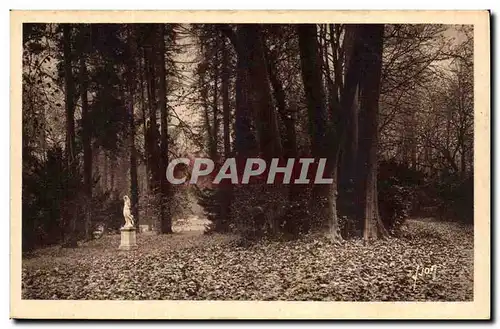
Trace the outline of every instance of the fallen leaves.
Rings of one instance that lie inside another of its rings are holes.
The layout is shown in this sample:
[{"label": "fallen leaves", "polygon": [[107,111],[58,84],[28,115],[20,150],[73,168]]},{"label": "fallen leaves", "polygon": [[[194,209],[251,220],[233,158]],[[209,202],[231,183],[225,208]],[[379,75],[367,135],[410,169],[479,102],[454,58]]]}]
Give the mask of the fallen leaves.
[{"label": "fallen leaves", "polygon": [[[469,228],[450,223],[411,220],[403,238],[376,241],[365,246],[361,240],[347,240],[340,246],[334,245],[321,236],[311,235],[297,241],[277,242],[263,242],[248,248],[238,247],[231,236],[188,233],[160,236],[149,234],[138,234],[138,250],[118,251],[119,235],[109,236],[83,245],[77,249],[45,248],[23,260],[22,287],[23,299],[117,299],[154,300],[158,299],[181,300],[312,300],[349,301],[426,301],[433,300],[460,301],[473,299],[473,231]],[[425,266],[438,265],[436,278],[424,277],[412,279],[418,265]]]}]

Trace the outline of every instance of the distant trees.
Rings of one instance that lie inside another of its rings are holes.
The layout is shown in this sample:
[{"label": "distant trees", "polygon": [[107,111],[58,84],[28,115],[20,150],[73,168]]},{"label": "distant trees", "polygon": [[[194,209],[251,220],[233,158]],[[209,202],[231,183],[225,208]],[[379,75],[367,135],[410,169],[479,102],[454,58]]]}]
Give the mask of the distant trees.
[{"label": "distant trees", "polygon": [[[148,42],[144,39],[150,26],[106,24],[27,24],[24,31],[23,75],[23,99],[24,155],[26,160],[32,156],[33,162],[25,161],[24,175],[32,175],[37,166],[49,166],[47,155],[51,150],[64,149],[64,166],[62,182],[63,199],[59,199],[62,222],[56,225],[61,229],[59,235],[66,246],[75,247],[80,237],[91,238],[93,227],[97,221],[106,219],[100,214],[111,210],[111,203],[121,203],[121,196],[131,193],[134,217],[139,218],[139,191],[144,184],[144,164],[147,157],[164,155],[161,164],[164,168],[168,160],[168,126],[167,81],[176,75],[175,69],[167,70],[168,62],[172,63],[173,45],[167,52],[160,41],[165,40],[175,43],[174,27],[153,26],[155,32],[149,44],[155,46],[156,52],[148,58],[154,67],[143,65],[141,56],[147,49]],[[137,149],[137,142],[147,140],[147,135],[139,127],[138,112],[133,110],[145,104],[149,100],[151,117],[157,117],[161,122],[148,132],[154,135],[156,130],[160,137],[150,144],[151,149]],[[159,230],[165,233],[171,232],[171,216],[167,203],[163,202],[159,213]],[[151,194],[161,193],[164,199],[169,199],[170,194],[167,182],[161,179],[162,175],[156,170],[156,179],[149,186],[162,186],[160,190],[151,190]],[[34,235],[47,234],[45,226],[37,226],[36,210],[26,212],[26,219],[35,225],[29,229]],[[142,95],[146,78],[149,83],[149,94],[141,100],[137,95]],[[53,212],[50,220],[57,223],[60,216]],[[149,168],[158,167],[161,162],[154,160]],[[38,207],[55,207],[52,203],[43,205],[38,202]],[[149,73],[160,72],[152,80]],[[146,207],[148,198],[144,194],[142,198]],[[114,217],[121,217],[118,209]],[[40,200],[40,195],[31,195]],[[61,135],[65,141],[61,145]],[[46,175],[38,170],[38,175]]]}]

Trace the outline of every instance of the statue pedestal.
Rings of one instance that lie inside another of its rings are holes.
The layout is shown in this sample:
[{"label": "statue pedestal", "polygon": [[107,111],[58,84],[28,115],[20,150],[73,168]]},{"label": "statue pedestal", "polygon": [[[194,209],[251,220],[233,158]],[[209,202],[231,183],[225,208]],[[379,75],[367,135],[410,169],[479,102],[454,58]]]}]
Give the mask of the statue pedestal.
[{"label": "statue pedestal", "polygon": [[123,227],[120,229],[121,233],[121,243],[119,247],[120,250],[130,250],[135,249],[137,248],[136,239],[136,229],[133,227]]}]

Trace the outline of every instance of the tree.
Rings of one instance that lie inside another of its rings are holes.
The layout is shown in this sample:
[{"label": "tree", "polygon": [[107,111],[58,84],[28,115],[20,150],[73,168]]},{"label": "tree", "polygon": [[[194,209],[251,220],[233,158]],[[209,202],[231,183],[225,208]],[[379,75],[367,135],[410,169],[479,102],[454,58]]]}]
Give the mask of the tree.
[{"label": "tree", "polygon": [[[75,136],[75,125],[74,121],[75,101],[75,90],[72,69],[72,61],[71,36],[73,28],[68,24],[62,25],[63,33],[63,45],[64,67],[65,95],[66,123],[66,141],[65,145],[66,159],[66,166],[69,173],[69,178],[67,182],[67,191],[75,189],[73,178],[76,178]],[[66,240],[63,246],[72,247],[77,247],[77,222],[77,207],[74,195],[68,193],[65,201],[64,222]]]},{"label": "tree", "polygon": [[134,95],[136,88],[136,82],[137,78],[136,69],[136,60],[137,52],[136,37],[135,35],[136,31],[133,25],[129,25],[127,31],[128,42],[129,44],[130,58],[128,62],[127,82],[128,94],[129,125],[129,127],[130,168],[130,188],[132,208],[132,214],[135,219],[135,224],[138,228],[139,222],[139,199],[138,184],[137,161],[137,153],[135,145],[135,119],[134,108],[135,104],[134,99]]},{"label": "tree", "polygon": [[327,128],[332,130],[338,128],[329,125],[327,118],[325,97],[323,87],[321,65],[318,49],[316,25],[304,24],[297,27],[298,31],[303,82],[307,101],[312,154],[315,159],[326,158],[327,162],[325,168],[325,177],[333,179],[333,183],[327,184],[316,184],[313,186],[312,199],[312,209],[317,209],[317,218],[324,223],[328,223],[332,240],[336,241],[340,239],[340,235],[337,216],[336,201],[336,171],[338,156],[338,148],[337,141],[333,140],[333,134],[327,134]]},{"label": "tree", "polygon": [[158,30],[158,62],[157,60],[159,76],[159,105],[161,113],[161,140],[160,145],[161,153],[159,157],[160,164],[159,168],[161,199],[161,233],[165,234],[172,233],[172,225],[171,212],[168,206],[168,200],[170,196],[170,186],[166,179],[166,169],[168,162],[168,153],[169,149],[168,144],[168,121],[166,76],[165,63],[165,26],[161,24],[157,26]]},{"label": "tree", "polygon": [[360,145],[357,158],[360,164],[358,167],[358,172],[360,180],[358,183],[360,189],[358,195],[363,202],[360,208],[363,208],[362,216],[364,225],[363,236],[365,240],[369,240],[388,235],[380,219],[378,206],[377,189],[377,162],[378,118],[378,105],[380,93],[380,84],[382,64],[382,52],[384,25],[370,25],[362,25],[360,34],[363,45],[362,74],[360,81],[360,138],[359,136]]},{"label": "tree", "polygon": [[88,93],[88,76],[86,58],[88,55],[88,44],[89,30],[86,25],[79,25],[79,31],[80,35],[79,46],[80,55],[79,62],[80,94],[82,110],[82,133],[83,155],[83,168],[85,204],[85,236],[89,241],[92,237],[91,225],[92,215],[92,187],[93,183],[92,174],[92,130],[89,110]]},{"label": "tree", "polygon": [[244,63],[248,70],[249,78],[250,103],[255,115],[260,151],[265,159],[269,162],[272,157],[280,157],[282,153],[281,140],[278,129],[276,113],[273,104],[264,52],[264,47],[261,34],[261,27],[257,24],[243,24],[238,27],[238,38],[241,45],[241,50],[238,57],[242,51],[249,55],[243,57]]},{"label": "tree", "polygon": [[[229,51],[225,39],[220,38],[221,49],[222,53],[222,66],[221,85],[222,101],[223,123],[223,134],[224,156],[226,159],[230,157],[232,153],[230,139],[231,132],[230,127],[231,115],[229,99],[230,79],[230,64]],[[231,216],[231,203],[233,196],[232,184],[223,184],[221,187],[220,199],[221,207],[221,215],[219,220],[216,224],[216,231],[227,231]]]},{"label": "tree", "polygon": [[161,232],[163,223],[162,219],[163,213],[163,209],[161,197],[162,193],[161,178],[162,174],[160,165],[165,160],[160,160],[160,140],[161,136],[158,129],[157,116],[158,101],[157,100],[157,74],[154,72],[160,67],[157,63],[158,57],[157,53],[158,41],[158,37],[156,33],[156,27],[153,25],[148,25],[144,27],[145,37],[145,42],[144,49],[148,106],[149,110],[145,137],[147,146],[145,151],[148,165],[149,187],[150,189],[149,194],[153,201],[150,205],[154,208],[159,208],[159,213],[156,218],[159,228],[159,232]]}]

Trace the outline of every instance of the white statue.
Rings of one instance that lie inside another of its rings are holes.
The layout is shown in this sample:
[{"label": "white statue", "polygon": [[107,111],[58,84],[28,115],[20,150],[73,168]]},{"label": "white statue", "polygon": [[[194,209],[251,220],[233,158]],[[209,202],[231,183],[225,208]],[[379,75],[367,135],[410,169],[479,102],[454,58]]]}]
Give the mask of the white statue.
[{"label": "white statue", "polygon": [[131,213],[130,206],[131,206],[129,197],[126,194],[123,198],[124,202],[123,213],[125,221],[125,226],[124,224],[123,228],[129,228],[134,227],[134,218],[132,214]]}]

